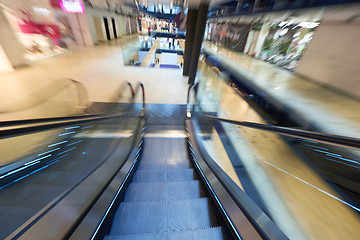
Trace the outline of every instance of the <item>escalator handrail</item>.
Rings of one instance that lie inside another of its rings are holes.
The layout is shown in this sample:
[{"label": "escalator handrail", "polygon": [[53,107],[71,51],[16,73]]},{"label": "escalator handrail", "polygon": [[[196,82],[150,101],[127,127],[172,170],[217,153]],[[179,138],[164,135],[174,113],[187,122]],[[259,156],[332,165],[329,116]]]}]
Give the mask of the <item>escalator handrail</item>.
[{"label": "escalator handrail", "polygon": [[[23,121],[23,123],[15,126],[7,127],[0,127],[0,139],[2,139],[14,137],[33,133],[56,128],[61,127],[70,126],[76,124],[81,124],[89,122],[104,120],[115,118],[124,117],[124,118],[129,117],[127,114],[108,114],[106,113],[104,114],[84,116],[74,116],[59,118],[37,119],[21,120],[17,121],[19,122]],[[142,91],[142,109],[140,117],[144,117],[145,111],[145,92],[143,83],[138,83],[138,86],[134,92],[132,87],[131,86],[132,95],[132,99],[136,94],[140,87]],[[24,125],[25,120],[32,124]],[[130,86],[132,85],[129,83]]]},{"label": "escalator handrail", "polygon": [[[212,120],[218,121],[255,129],[276,133],[282,135],[303,139],[313,141],[315,141],[331,145],[360,150],[360,139],[339,135],[323,133],[298,129],[291,128],[257,123],[252,122],[240,121],[229,119],[222,118],[206,114],[204,114],[205,117]],[[187,118],[191,118],[190,96],[190,92],[194,85],[190,85],[188,89],[187,104]]]},{"label": "escalator handrail", "polygon": [[[186,126],[189,133],[188,137],[189,145],[189,153],[193,161],[197,162],[197,167],[205,176],[207,178],[213,174],[221,185],[229,195],[227,196],[221,193],[220,187],[216,187],[215,194],[217,197],[230,198],[234,201],[240,210],[247,218],[255,229],[261,235],[263,239],[288,239],[277,226],[253,201],[230,177],[216,162],[208,153],[207,151],[201,143],[200,138],[201,138],[196,132],[196,128],[194,122],[188,122]],[[231,202],[228,201],[224,202],[222,207],[225,214],[232,219],[231,214],[234,218],[236,214],[233,208],[228,206]],[[230,221],[234,227],[233,229],[241,236],[241,230],[246,226],[245,222],[237,223],[230,220]],[[200,166],[202,160],[210,170],[210,172]],[[210,186],[216,183],[215,178],[211,179],[207,179]]]},{"label": "escalator handrail", "polygon": [[272,132],[283,135],[293,137],[299,138],[307,140],[315,141],[327,144],[333,145],[360,150],[360,138],[354,138],[338,135],[321,133],[317,132],[290,128],[286,127],[282,127],[257,123],[252,122],[240,121],[222,118],[205,114],[204,116],[210,119],[214,120],[228,123],[241,126]]},{"label": "escalator handrail", "polygon": [[[78,86],[77,91],[78,92],[79,102],[81,102],[82,96],[83,95],[85,99],[86,103],[84,104],[85,112],[88,110],[90,104],[89,99],[88,92],[86,88],[83,83],[80,82],[74,79],[70,78],[70,81],[74,83],[74,84]],[[81,106],[81,103],[80,104]]]},{"label": "escalator handrail", "polygon": [[0,127],[4,127],[11,126],[27,124],[33,124],[45,122],[62,121],[70,120],[75,119],[80,119],[99,116],[102,114],[84,114],[82,115],[77,115],[62,117],[54,117],[44,118],[24,119],[18,120],[4,121],[0,121]]},{"label": "escalator handrail", "polygon": [[[4,121],[0,121],[0,127],[9,126],[19,125],[28,124],[34,124],[46,122],[57,121],[63,121],[75,119],[80,119],[105,115],[106,113],[91,114],[87,113],[85,114],[68,116],[64,117],[52,117],[42,118],[24,119],[16,120]],[[130,89],[133,98],[135,94],[133,87],[131,83],[127,82],[127,85]],[[76,80],[70,79],[72,81],[78,83]]]}]

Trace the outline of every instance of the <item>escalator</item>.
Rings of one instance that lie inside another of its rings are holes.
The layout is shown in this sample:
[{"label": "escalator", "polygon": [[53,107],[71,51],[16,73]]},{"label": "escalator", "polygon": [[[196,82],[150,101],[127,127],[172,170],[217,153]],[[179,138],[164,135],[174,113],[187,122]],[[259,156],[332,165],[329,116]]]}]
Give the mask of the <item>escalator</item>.
[{"label": "escalator", "polygon": [[[1,141],[27,136],[27,141],[34,141],[34,133],[53,134],[57,136],[45,143],[52,155],[45,159],[39,159],[46,151],[20,159],[9,165],[12,169],[2,173],[0,180],[0,220],[3,227],[0,232],[3,239],[143,239],[307,239],[307,234],[283,199],[276,200],[276,194],[281,196],[292,195],[291,190],[280,192],[281,188],[290,182],[293,186],[303,184],[297,176],[286,173],[282,168],[274,178],[260,184],[266,187],[276,187],[274,179],[282,174],[291,176],[277,188],[264,190],[266,195],[251,185],[257,184],[251,177],[236,176],[236,174],[255,174],[258,179],[263,177],[259,167],[248,170],[243,161],[247,156],[234,157],[236,151],[230,154],[229,145],[242,144],[239,140],[233,141],[226,124],[282,134],[298,138],[317,140],[327,144],[359,148],[359,141],[299,130],[261,124],[243,122],[211,116],[200,108],[193,88],[189,88],[188,105],[162,104],[145,104],[144,88],[142,84],[134,89],[130,86],[131,97],[125,102],[111,106],[107,114],[57,119],[33,120],[0,129]],[[319,192],[318,196],[325,195],[323,189],[309,189],[310,184],[305,183],[306,192],[296,189],[302,195],[320,203],[324,200],[312,199],[310,193]],[[341,220],[350,227],[348,236],[353,233],[351,218]],[[342,211],[344,203],[338,199],[331,199],[336,202],[337,211]],[[348,205],[347,216],[353,218],[354,207]],[[251,194],[257,191],[256,198],[263,198],[263,208]],[[244,171],[236,171],[241,163]],[[269,159],[263,160],[272,165]]]},{"label": "escalator", "polygon": [[[222,228],[199,180],[188,158],[185,133],[183,124],[184,118],[184,105],[153,105],[147,104],[147,111],[148,116],[144,138],[144,146],[141,159],[125,194],[124,199],[115,214],[109,234],[105,239],[224,239]],[[164,116],[160,109],[167,109],[168,114]],[[160,124],[155,120],[162,117]]]},{"label": "escalator", "polygon": [[[16,239],[23,235],[25,229],[29,229],[41,221],[41,217],[57,206],[66,198],[71,199],[62,210],[76,209],[72,207],[78,205],[78,210],[86,208],[87,202],[101,192],[102,185],[108,182],[132,149],[134,136],[131,132],[137,133],[138,124],[142,111],[142,97],[140,84],[134,90],[130,84],[123,84],[117,93],[119,102],[107,103],[92,103],[90,109],[86,114],[51,118],[41,118],[1,122],[0,133],[1,142],[0,149],[1,154],[0,159],[0,223],[2,227],[0,231],[0,238]],[[50,227],[47,232],[42,230],[41,236],[45,237],[48,232],[50,240],[55,233]],[[70,196],[77,191],[82,197]],[[83,203],[84,208],[78,204]],[[37,236],[30,239],[38,239]]]},{"label": "escalator", "polygon": [[[220,183],[218,177],[213,174],[209,167],[198,165],[204,164],[195,145],[194,139],[190,140],[191,132],[189,122],[186,118],[186,105],[164,104],[146,104],[146,120],[139,142],[139,148],[133,150],[138,153],[129,158],[130,163],[126,175],[120,174],[114,186],[105,190],[103,195],[114,194],[114,198],[103,201],[99,199],[72,234],[69,239],[210,239],[239,239],[243,237],[247,239],[287,239],[264,214],[263,222],[268,224],[268,229],[257,231],[258,225],[247,218],[233,198]],[[103,215],[99,215],[99,211],[106,201],[109,207]],[[231,185],[231,180],[223,173],[221,179]],[[259,209],[253,208],[257,215],[263,216]],[[98,219],[96,225],[93,221],[94,217]],[[233,193],[234,195],[238,198],[237,193]],[[117,188],[116,194],[113,188]],[[231,209],[230,214],[226,213]]]}]

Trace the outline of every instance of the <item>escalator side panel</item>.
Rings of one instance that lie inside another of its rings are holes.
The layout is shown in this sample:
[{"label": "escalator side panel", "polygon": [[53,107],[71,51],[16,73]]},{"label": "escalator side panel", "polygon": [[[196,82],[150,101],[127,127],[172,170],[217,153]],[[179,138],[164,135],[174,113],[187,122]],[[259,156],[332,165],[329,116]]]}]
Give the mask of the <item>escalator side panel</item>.
[{"label": "escalator side panel", "polygon": [[[223,223],[227,224],[227,227],[231,233],[233,238],[251,239],[288,239],[281,231],[277,229],[264,213],[243,193],[235,190],[238,189],[237,185],[231,180],[211,158],[212,157],[206,155],[206,151],[199,146],[195,137],[193,127],[190,120],[186,120],[185,125],[188,130],[189,155],[198,173],[217,207],[219,212],[222,214]],[[257,225],[257,222],[262,218],[262,226]],[[251,215],[249,214],[248,210],[252,211]],[[205,156],[207,156],[207,160],[205,161]],[[243,201],[241,205],[239,201]]]}]

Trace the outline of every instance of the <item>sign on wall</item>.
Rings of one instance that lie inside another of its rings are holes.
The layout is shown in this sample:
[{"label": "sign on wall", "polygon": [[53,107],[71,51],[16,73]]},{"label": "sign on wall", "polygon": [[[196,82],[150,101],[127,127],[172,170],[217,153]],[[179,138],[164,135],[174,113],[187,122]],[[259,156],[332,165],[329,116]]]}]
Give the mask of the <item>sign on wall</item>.
[{"label": "sign on wall", "polygon": [[83,13],[85,12],[84,7],[81,1],[82,0],[59,0],[59,4],[62,9],[66,12],[75,13]]},{"label": "sign on wall", "polygon": [[249,32],[251,29],[251,24],[228,24],[228,25],[225,37],[227,47],[237,51],[243,52]]},{"label": "sign on wall", "polygon": [[227,47],[234,50],[239,51],[243,51],[243,48],[244,49],[249,32],[251,29],[251,24],[244,24],[222,23],[217,23],[212,26],[210,39],[213,41],[223,44]]}]

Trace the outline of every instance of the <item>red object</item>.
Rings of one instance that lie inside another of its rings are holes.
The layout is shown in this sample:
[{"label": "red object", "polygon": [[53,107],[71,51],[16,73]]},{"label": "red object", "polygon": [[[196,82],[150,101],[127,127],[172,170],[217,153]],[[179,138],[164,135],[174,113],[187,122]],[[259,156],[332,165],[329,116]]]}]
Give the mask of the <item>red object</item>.
[{"label": "red object", "polygon": [[50,0],[50,3],[53,8],[60,8],[61,9],[60,5],[59,4],[59,0]]},{"label": "red object", "polygon": [[60,30],[59,30],[58,26],[54,24],[38,23],[37,23],[33,21],[31,16],[27,11],[21,10],[21,11],[25,17],[23,18],[22,19],[22,23],[18,24],[20,29],[22,33],[29,34],[39,34],[48,36],[52,40],[55,45],[58,45],[58,43],[61,38]]},{"label": "red object", "polygon": [[59,29],[57,25],[49,24],[42,24],[31,23],[27,24],[19,24],[19,26],[21,30],[23,33],[32,34],[37,34],[48,35],[53,41],[56,40],[60,39],[61,37]]},{"label": "red object", "polygon": [[224,31],[221,31],[217,33],[219,34],[217,35],[222,36],[226,36],[228,34]]}]

